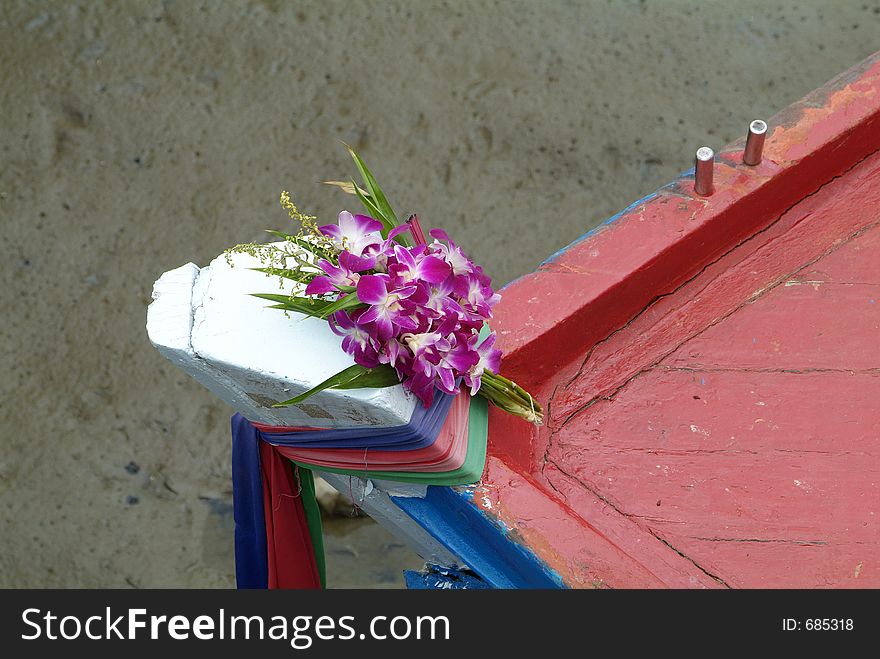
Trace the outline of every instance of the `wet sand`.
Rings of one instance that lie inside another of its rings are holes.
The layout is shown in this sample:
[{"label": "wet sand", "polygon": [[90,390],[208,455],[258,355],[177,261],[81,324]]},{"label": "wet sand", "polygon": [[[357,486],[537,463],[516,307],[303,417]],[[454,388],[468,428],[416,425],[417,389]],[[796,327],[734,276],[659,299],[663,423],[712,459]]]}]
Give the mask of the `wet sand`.
[{"label": "wet sand", "polygon": [[[697,145],[719,147],[743,133],[750,119],[769,116],[866,56],[880,43],[880,2],[848,2],[320,2],[178,2],[2,2],[0,13],[0,194],[2,321],[0,325],[0,429],[0,586],[227,587],[233,585],[229,409],[159,356],[143,329],[153,281],[164,271],[191,261],[203,266],[229,245],[261,238],[262,228],[283,226],[287,215],[277,205],[279,190],[290,189],[301,206],[330,221],[349,199],[317,183],[353,172],[338,139],[351,143],[367,158],[399,212],[418,211],[426,224],[443,226],[500,283],[516,278],[593,226],[690,167]],[[420,561],[369,521],[340,521],[327,532],[330,585],[399,585],[401,570]]]}]

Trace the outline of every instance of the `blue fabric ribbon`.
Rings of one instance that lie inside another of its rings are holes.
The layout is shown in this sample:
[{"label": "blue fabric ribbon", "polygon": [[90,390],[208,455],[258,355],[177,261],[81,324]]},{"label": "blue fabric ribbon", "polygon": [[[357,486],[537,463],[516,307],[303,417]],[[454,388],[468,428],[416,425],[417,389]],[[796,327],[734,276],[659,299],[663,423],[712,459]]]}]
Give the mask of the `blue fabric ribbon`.
[{"label": "blue fabric ribbon", "polygon": [[266,531],[263,501],[263,487],[259,448],[259,433],[253,425],[237,413],[232,418],[232,465],[235,563],[237,587],[241,589],[268,589],[268,561]]},{"label": "blue fabric ribbon", "polygon": [[404,451],[420,449],[432,445],[437,439],[454,397],[437,390],[431,407],[426,409],[418,403],[408,424],[392,427],[366,427],[310,431],[264,432],[259,430],[240,414],[232,416],[232,463],[235,565],[237,586],[241,589],[264,589],[268,587],[268,555],[263,500],[263,486],[259,447],[260,440],[275,445],[303,448],[332,448],[365,449],[380,447],[388,451]]},{"label": "blue fabric ribbon", "polygon": [[406,451],[424,448],[434,443],[445,420],[455,396],[436,390],[433,404],[427,410],[418,402],[409,423],[392,427],[358,427],[315,431],[265,432],[260,433],[263,439],[274,445],[301,448],[333,448],[364,449],[380,447],[388,451]]}]

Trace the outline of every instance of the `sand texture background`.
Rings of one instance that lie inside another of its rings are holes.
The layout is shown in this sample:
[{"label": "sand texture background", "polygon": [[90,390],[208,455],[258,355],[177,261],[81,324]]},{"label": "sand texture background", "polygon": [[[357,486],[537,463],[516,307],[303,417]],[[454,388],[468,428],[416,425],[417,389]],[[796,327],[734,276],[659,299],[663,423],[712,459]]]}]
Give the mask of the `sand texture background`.
[{"label": "sand texture background", "polygon": [[[880,45],[880,2],[631,1],[489,1],[30,2],[3,0],[0,4],[0,294],[0,429],[0,586],[227,587],[233,585],[229,409],[158,355],[143,330],[153,281],[164,271],[191,261],[203,266],[229,245],[261,238],[263,228],[285,226],[286,215],[276,203],[281,189],[290,189],[301,206],[329,221],[351,200],[317,182],[352,175],[352,166],[337,138],[353,144],[373,168],[400,214],[417,209],[426,224],[445,227],[500,284],[524,273],[599,222],[689,168],[697,145],[720,146],[742,134],[751,118],[769,116],[866,56]],[[331,540],[330,584],[387,585],[399,580],[399,569],[419,562],[376,527],[362,525]]]}]

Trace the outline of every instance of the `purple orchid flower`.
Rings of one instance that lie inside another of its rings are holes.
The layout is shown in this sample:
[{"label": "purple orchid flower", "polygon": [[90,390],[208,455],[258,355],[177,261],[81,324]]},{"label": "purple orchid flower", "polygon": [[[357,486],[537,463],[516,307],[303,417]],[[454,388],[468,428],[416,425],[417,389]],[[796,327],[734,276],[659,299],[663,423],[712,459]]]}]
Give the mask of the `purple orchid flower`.
[{"label": "purple orchid flower", "polygon": [[[478,392],[481,386],[481,380],[482,376],[487,369],[494,372],[498,372],[500,365],[501,351],[494,348],[496,337],[496,333],[492,331],[476,348],[476,352],[478,356],[478,361],[472,366],[468,370],[464,376],[464,381],[470,388],[472,397]],[[473,335],[473,344],[478,340],[478,335]]]},{"label": "purple orchid flower", "polygon": [[432,284],[436,284],[445,280],[451,273],[451,267],[441,258],[434,255],[426,254],[424,246],[419,246],[409,249],[396,244],[393,248],[395,264],[389,266],[389,272],[398,277],[404,282],[419,280]]},{"label": "purple orchid flower", "polygon": [[485,318],[491,317],[491,309],[501,298],[500,294],[495,293],[492,289],[481,282],[480,278],[474,275],[464,277],[457,277],[455,283],[455,292],[462,298],[462,302],[467,304]]},{"label": "purple orchid flower", "polygon": [[361,272],[372,269],[375,266],[376,260],[375,256],[358,256],[344,249],[339,255],[338,259],[340,266],[352,272]]},{"label": "purple orchid flower", "polygon": [[433,377],[420,372],[417,372],[406,377],[406,381],[402,375],[401,379],[406,382],[409,389],[422,403],[427,409],[432,403],[435,390],[435,382]]},{"label": "purple orchid flower", "polygon": [[[426,406],[430,406],[436,389],[452,394],[456,393],[460,382],[469,387],[472,395],[478,393],[486,370],[497,371],[502,353],[494,347],[497,336],[493,333],[480,343],[479,333],[500,297],[492,288],[490,278],[462,252],[443,230],[429,231],[435,242],[426,245],[417,217],[395,228],[382,240],[380,223],[371,217],[340,213],[338,224],[321,227],[323,233],[333,238],[340,248],[338,265],[324,259],[318,263],[323,273],[313,279],[305,290],[308,295],[344,294],[354,288],[358,299],[365,307],[338,312],[330,318],[331,329],[342,338],[342,347],[358,363],[370,369],[382,363],[392,366],[405,386]],[[410,230],[417,243],[413,248],[400,245],[394,237]]]},{"label": "purple orchid flower", "polygon": [[458,301],[452,298],[452,294],[454,290],[454,286],[455,278],[450,276],[438,284],[433,284],[427,287],[428,298],[424,305],[426,311],[433,312],[432,315],[439,317],[459,316],[464,313],[462,308]]},{"label": "purple orchid flower", "polygon": [[[439,358],[432,368],[435,378],[437,387],[446,392],[452,394],[456,393],[456,374],[467,372],[472,366],[476,364],[479,358],[466,341],[460,340],[456,334],[451,334],[449,339],[437,343],[438,350],[437,354]],[[440,345],[445,341],[447,346]],[[441,349],[448,346],[446,350]]]},{"label": "purple orchid flower", "polygon": [[324,295],[330,293],[339,292],[342,287],[356,287],[360,276],[360,272],[371,269],[375,264],[375,257],[364,257],[356,256],[344,250],[339,255],[339,267],[324,259],[319,260],[318,265],[327,275],[314,277],[305,290],[305,295]]},{"label": "purple orchid flower", "polygon": [[473,272],[474,264],[466,257],[458,246],[451,240],[446,232],[436,228],[429,231],[429,235],[435,238],[435,242],[430,246],[440,254],[450,266],[454,275],[464,275]]},{"label": "purple orchid flower", "polygon": [[[413,357],[414,362],[417,363],[422,359],[426,352],[435,348],[436,344],[442,340],[442,335],[438,332],[425,332],[421,333],[407,333],[402,336],[407,346]],[[422,362],[422,369],[425,374],[430,374],[430,366]]]},{"label": "purple orchid flower", "polygon": [[379,356],[372,337],[367,329],[358,320],[362,310],[356,310],[350,315],[344,311],[339,311],[331,315],[329,323],[332,331],[339,336],[343,337],[342,346],[343,350],[354,357],[356,363],[367,368],[374,368],[380,364]]},{"label": "purple orchid flower", "polygon": [[400,302],[415,293],[418,287],[414,285],[407,286],[393,290],[388,290],[392,279],[387,275],[361,275],[357,285],[357,296],[360,301],[371,306],[360,316],[361,323],[374,323],[376,331],[376,337],[381,341],[385,341],[396,335],[395,326],[400,329],[409,330],[415,329],[418,325]]},{"label": "purple orchid flower", "polygon": [[371,256],[377,258],[373,268],[376,272],[383,273],[387,272],[389,258],[393,259],[393,249],[396,244],[394,239],[399,235],[410,230],[410,226],[406,224],[393,228],[389,233],[387,238],[379,244],[374,244],[366,248],[364,252],[364,256]]},{"label": "purple orchid flower", "polygon": [[347,211],[342,211],[339,215],[337,224],[324,225],[318,228],[323,234],[334,239],[334,243],[341,249],[346,250],[356,256],[361,256],[368,247],[382,243],[381,231],[382,227],[381,223],[377,220],[368,216],[358,214],[354,215]]},{"label": "purple orchid flower", "polygon": [[398,373],[408,370],[408,363],[411,359],[411,355],[401,343],[398,339],[389,339],[383,346],[379,356],[379,361],[384,364],[388,364],[397,369]]}]

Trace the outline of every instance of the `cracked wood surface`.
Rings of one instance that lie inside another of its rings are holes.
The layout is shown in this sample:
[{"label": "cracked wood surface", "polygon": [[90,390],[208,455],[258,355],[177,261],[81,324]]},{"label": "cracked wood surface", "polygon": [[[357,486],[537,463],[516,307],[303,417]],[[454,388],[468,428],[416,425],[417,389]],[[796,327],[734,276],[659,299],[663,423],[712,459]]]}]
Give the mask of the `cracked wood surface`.
[{"label": "cracked wood surface", "polygon": [[[576,376],[553,399],[554,413],[566,420],[596,399],[608,396],[641,369],[653,366],[671,352],[784,283],[787,290],[800,277],[811,279],[809,272],[823,270],[817,262],[844,243],[874,227],[880,220],[880,187],[876,184],[880,171],[880,156],[874,154],[849,172],[849,176],[837,178],[786,212],[768,228],[737,246],[671,294],[660,298],[626,326],[592,349],[582,363]],[[874,322],[869,318],[854,314],[856,323]],[[801,325],[804,332],[810,334],[809,326],[798,320],[790,326]],[[849,300],[841,299],[827,304],[847,306]],[[873,356],[877,356],[877,346],[872,346]],[[818,347],[811,344],[804,350],[812,350]]]},{"label": "cracked wood surface", "polygon": [[[880,65],[875,57],[790,110],[769,141],[763,170],[737,167],[735,149],[721,153],[721,198],[693,199],[684,178],[630,209],[614,224],[558,255],[533,276],[505,288],[498,327],[512,373],[547,403],[547,425],[537,430],[495,412],[490,418],[490,466],[481,489],[486,513],[495,516],[572,585],[625,587],[880,587],[880,530],[876,519],[880,497],[880,270]],[[574,307],[560,311],[552,303],[574,295]]]},{"label": "cracked wood surface", "polygon": [[727,587],[859,586],[880,585],[880,565],[876,560],[880,490],[880,307],[880,156],[874,154],[782,215],[776,223],[738,246],[592,350],[576,375],[554,395],[545,458],[554,468],[541,473],[557,492],[563,476],[591,494],[586,498],[568,483],[567,505],[588,520],[593,518],[596,498]]},{"label": "cracked wood surface", "polygon": [[873,155],[785,213],[771,227],[732,250],[670,296],[664,297],[594,350],[554,399],[545,456],[554,469],[541,471],[551,486],[558,489],[561,473],[591,494],[585,498],[570,488],[565,502],[586,519],[592,519],[597,498],[725,585],[735,587],[880,586],[880,564],[877,560],[880,487],[880,228],[880,156]]}]

